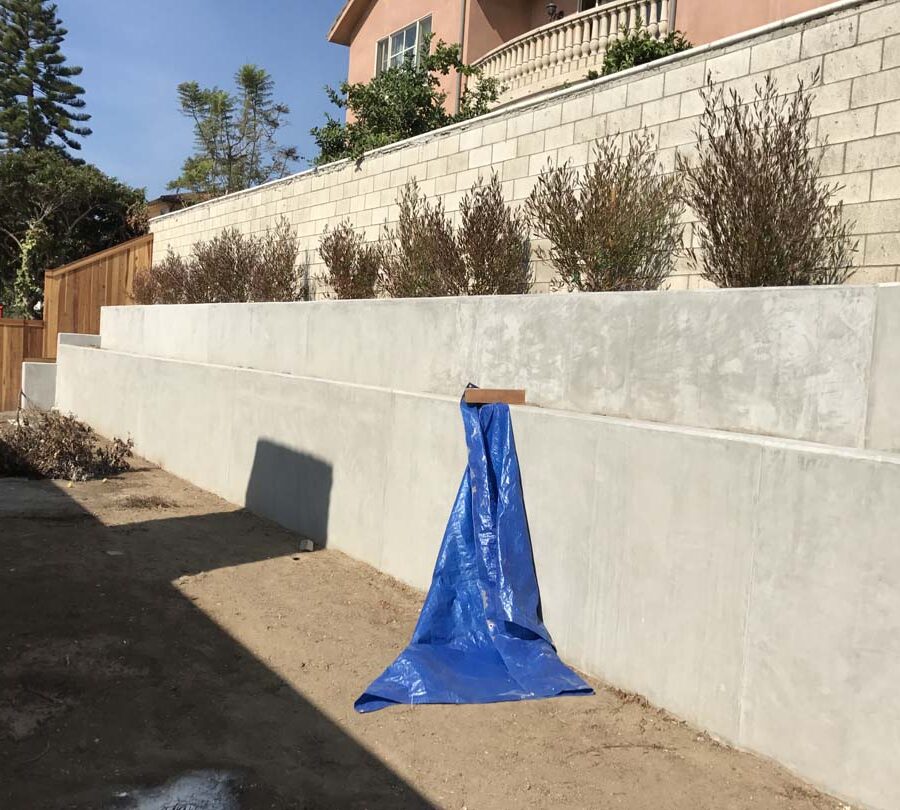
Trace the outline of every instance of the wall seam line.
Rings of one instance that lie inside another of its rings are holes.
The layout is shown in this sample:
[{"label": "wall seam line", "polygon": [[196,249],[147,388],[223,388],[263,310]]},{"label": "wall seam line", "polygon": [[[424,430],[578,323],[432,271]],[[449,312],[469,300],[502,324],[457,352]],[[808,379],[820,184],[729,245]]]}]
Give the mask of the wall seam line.
[{"label": "wall seam line", "polygon": [[756,564],[757,550],[760,534],[760,497],[766,448],[759,448],[756,482],[753,495],[752,508],[752,523],[749,574],[743,624],[743,646],[741,658],[740,681],[738,692],[738,716],[737,743],[742,746],[746,746],[745,733],[745,707],[748,679],[748,665],[750,642],[750,626],[756,575]]}]

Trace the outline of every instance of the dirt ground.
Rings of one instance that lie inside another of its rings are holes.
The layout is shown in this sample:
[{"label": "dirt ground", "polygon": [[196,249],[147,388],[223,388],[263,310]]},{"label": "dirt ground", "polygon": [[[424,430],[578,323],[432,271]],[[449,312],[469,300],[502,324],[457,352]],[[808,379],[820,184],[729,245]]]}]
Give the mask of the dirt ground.
[{"label": "dirt ground", "polygon": [[[298,537],[140,461],[135,470],[114,480],[77,484],[0,479],[0,809],[133,807],[155,810],[261,810],[265,808],[626,808],[630,810],[769,809],[807,810],[845,807],[834,799],[818,793],[770,762],[721,746],[682,722],[593,680],[597,697],[459,707],[399,707],[364,716],[353,713],[352,701],[408,641],[423,596],[335,551],[298,554]],[[163,790],[144,790],[184,775],[213,786],[204,798],[173,798]],[[227,782],[220,799],[208,797]]]}]

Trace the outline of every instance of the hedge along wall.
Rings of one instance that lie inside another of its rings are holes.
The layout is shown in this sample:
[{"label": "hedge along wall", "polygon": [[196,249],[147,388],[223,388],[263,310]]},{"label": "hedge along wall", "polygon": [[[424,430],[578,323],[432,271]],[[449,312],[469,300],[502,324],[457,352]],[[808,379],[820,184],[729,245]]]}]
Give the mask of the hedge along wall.
[{"label": "hedge along wall", "polygon": [[[853,281],[879,282],[900,280],[900,0],[845,0],[810,13],[645,66],[504,108],[485,116],[369,153],[360,163],[341,161],[151,220],[157,258],[169,249],[184,255],[196,240],[210,238],[231,225],[251,234],[263,231],[284,215],[296,228],[315,274],[323,269],[317,250],[321,232],[346,218],[370,240],[378,239],[382,224],[396,222],[400,188],[413,177],[428,197],[441,196],[448,211],[455,215],[463,196],[479,176],[499,172],[507,200],[519,204],[529,195],[542,168],[550,161],[585,165],[595,140],[609,134],[624,134],[645,128],[656,137],[662,171],[673,171],[677,152],[696,149],[695,129],[703,104],[699,91],[708,73],[749,100],[756,85],[770,72],[785,91],[820,71],[821,83],[815,90],[812,128],[823,157],[823,173],[844,188],[839,192],[860,243]],[[673,288],[696,288],[706,284],[682,261],[668,285]],[[537,259],[535,291],[548,291],[554,271]],[[693,216],[686,212],[685,242],[694,244]]]}]

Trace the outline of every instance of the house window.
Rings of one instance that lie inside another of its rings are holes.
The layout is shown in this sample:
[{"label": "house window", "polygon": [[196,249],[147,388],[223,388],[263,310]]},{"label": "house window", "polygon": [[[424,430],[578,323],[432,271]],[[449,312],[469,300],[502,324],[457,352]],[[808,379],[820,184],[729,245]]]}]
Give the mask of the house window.
[{"label": "house window", "polygon": [[428,16],[379,41],[377,45],[376,70],[376,76],[390,67],[398,66],[408,59],[417,64],[424,48],[425,38],[432,32],[432,17]]},{"label": "house window", "polygon": [[601,4],[602,0],[579,0],[579,12],[588,10],[596,7]]}]

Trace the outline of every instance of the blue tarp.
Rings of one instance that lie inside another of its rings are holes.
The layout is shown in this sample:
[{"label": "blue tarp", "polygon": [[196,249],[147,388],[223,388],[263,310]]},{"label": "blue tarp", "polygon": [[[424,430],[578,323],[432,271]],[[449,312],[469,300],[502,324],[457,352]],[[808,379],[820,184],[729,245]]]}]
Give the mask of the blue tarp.
[{"label": "blue tarp", "polygon": [[354,703],[358,712],[370,712],[395,704],[443,703],[448,704],[499,702],[575,694],[592,694],[592,688],[560,661],[544,624],[509,410],[507,404],[470,405],[460,403],[468,448],[468,463],[446,529],[428,594],[410,644]]}]

